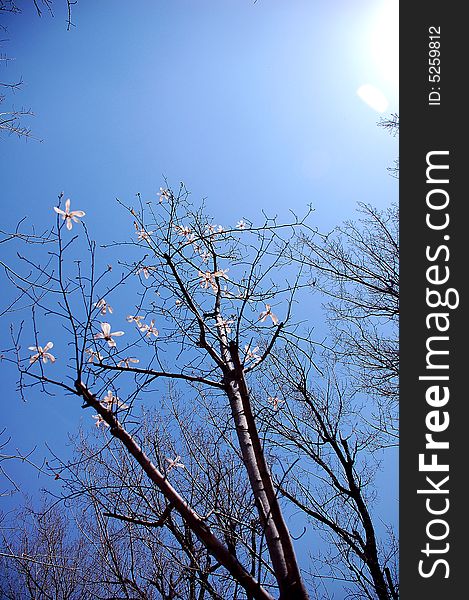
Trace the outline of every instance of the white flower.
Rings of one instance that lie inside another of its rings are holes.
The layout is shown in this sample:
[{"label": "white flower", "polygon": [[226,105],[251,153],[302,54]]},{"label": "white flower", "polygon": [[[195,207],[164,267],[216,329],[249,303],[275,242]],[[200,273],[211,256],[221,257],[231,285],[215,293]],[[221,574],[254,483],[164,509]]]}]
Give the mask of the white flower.
[{"label": "white flower", "polygon": [[139,228],[138,224],[135,221],[134,224],[136,231],[138,241],[144,240],[148,241],[153,233],[153,231],[146,231],[144,227]]},{"label": "white flower", "polygon": [[179,307],[179,306],[183,305],[183,301],[179,299],[176,299],[175,304],[175,305]]},{"label": "white flower", "polygon": [[113,406],[117,406],[115,407],[120,408],[124,409],[129,407],[127,405],[119,400],[119,398],[114,395],[111,390],[108,390],[108,392],[106,396],[101,400],[101,402],[108,410],[112,410]]},{"label": "white flower", "polygon": [[216,226],[211,224],[207,224],[205,227],[207,232],[210,234],[213,234],[217,232],[219,233],[223,233],[225,231],[224,230],[223,226],[220,225]]},{"label": "white flower", "polygon": [[250,345],[245,345],[244,348],[246,356],[246,360],[251,360],[258,361],[262,358],[257,354],[259,351],[259,347],[257,346],[251,350]]},{"label": "white flower", "polygon": [[168,464],[167,468],[167,472],[168,472],[174,468],[185,468],[184,464],[179,460],[182,458],[178,455],[173,459],[165,458]]},{"label": "white flower", "polygon": [[226,275],[229,269],[224,269],[226,270],[219,270],[213,273],[214,278],[215,277],[219,277],[226,278]]},{"label": "white flower", "polygon": [[211,272],[209,271],[204,272],[200,271],[198,271],[198,275],[201,279],[200,286],[206,289],[211,285],[213,286],[212,282],[213,276]]},{"label": "white flower", "polygon": [[[185,226],[174,225],[174,228],[178,235],[185,237],[188,243],[193,245],[196,240],[196,237],[192,230],[189,227]],[[182,245],[184,241],[180,241],[179,244]]]},{"label": "white flower", "polygon": [[265,305],[266,309],[265,311],[261,312],[259,319],[262,323],[263,322],[265,321],[267,317],[271,318],[274,325],[277,325],[279,322],[277,316],[272,313],[271,309],[271,305],[267,304]]},{"label": "white flower", "polygon": [[141,327],[141,323],[140,322],[143,318],[144,317],[140,315],[134,316],[129,316],[131,315],[127,316],[127,320],[129,323],[134,322],[139,328]]},{"label": "white flower", "polygon": [[96,304],[95,302],[95,307],[100,309],[100,315],[105,315],[108,311],[111,315],[113,313],[113,309],[104,299],[100,299]]},{"label": "white flower", "polygon": [[129,357],[122,360],[118,363],[118,366],[122,368],[130,368],[130,363],[134,364],[138,364],[139,363],[139,359]]},{"label": "white flower", "polygon": [[108,342],[109,347],[116,347],[116,343],[113,338],[113,336],[118,337],[124,335],[124,331],[111,332],[111,325],[106,322],[100,323],[102,332],[95,334],[95,339],[102,339]]},{"label": "white flower", "polygon": [[274,410],[278,410],[280,406],[284,403],[284,400],[282,400],[277,397],[268,396],[268,402],[273,405]]},{"label": "white flower", "polygon": [[174,225],[175,230],[179,235],[184,236],[189,238],[193,238],[193,234],[191,229],[190,228],[186,226],[182,226]]},{"label": "white flower", "polygon": [[50,360],[51,363],[54,363],[56,359],[53,355],[48,352],[53,346],[53,342],[48,342],[44,348],[40,346],[32,346],[27,349],[37,352],[30,357],[30,364],[32,364],[38,360],[42,360],[44,364]]},{"label": "white flower", "polygon": [[161,187],[160,186],[160,190],[157,194],[158,197],[159,195],[159,202],[162,203],[164,199],[165,199],[169,200],[170,196],[170,191]]},{"label": "white flower", "polygon": [[199,270],[198,275],[201,279],[200,286],[206,289],[210,286],[213,291],[217,291],[218,288],[216,280],[217,277],[220,278],[226,277],[226,273],[228,272],[228,269],[224,270],[220,270],[213,272],[207,271],[203,272]]},{"label": "white flower", "polygon": [[97,420],[95,425],[99,428],[101,424],[103,424],[107,427],[109,427],[108,423],[103,419],[101,415],[97,414],[99,415],[93,415],[92,418]]},{"label": "white flower", "polygon": [[151,267],[142,266],[141,268],[136,271],[136,273],[137,275],[141,273],[143,273],[143,276],[146,278],[144,279],[149,279],[150,275],[150,270],[153,268]]},{"label": "white flower", "polygon": [[142,325],[138,327],[143,334],[144,332],[146,336],[149,337],[153,335],[158,338],[159,333],[157,329],[154,327],[155,321],[156,320],[152,320],[150,324],[151,325],[143,324]]},{"label": "white flower", "polygon": [[73,225],[72,221],[76,223],[79,222],[78,218],[85,216],[85,212],[80,210],[74,211],[70,211],[70,199],[67,199],[65,203],[65,210],[63,210],[58,207],[54,207],[55,212],[60,215],[62,215],[63,220],[66,221],[66,226],[68,230],[71,230]]},{"label": "white flower", "polygon": [[104,358],[101,354],[101,353],[95,351],[91,349],[86,349],[85,352],[90,355],[90,358],[88,360],[89,363],[93,363],[94,362],[94,358],[97,358],[99,362],[102,362]]},{"label": "white flower", "polygon": [[239,220],[236,225],[236,228],[239,229],[244,229],[246,228],[246,224],[244,220]]}]

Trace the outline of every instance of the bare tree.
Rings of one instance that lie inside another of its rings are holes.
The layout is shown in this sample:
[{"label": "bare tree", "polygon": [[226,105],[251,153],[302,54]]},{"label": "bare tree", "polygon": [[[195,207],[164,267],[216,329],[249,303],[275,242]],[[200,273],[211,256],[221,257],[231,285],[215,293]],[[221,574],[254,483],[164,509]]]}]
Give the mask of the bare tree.
[{"label": "bare tree", "polygon": [[309,266],[312,285],[322,291],[329,299],[327,308],[332,337],[331,347],[338,360],[349,367],[349,371],[358,388],[374,399],[378,408],[374,421],[377,428],[384,433],[383,443],[397,442],[397,415],[399,360],[398,329],[399,317],[399,268],[398,209],[396,205],[381,211],[368,205],[360,204],[361,218],[357,221],[347,221],[327,235],[301,235],[298,251],[301,263]]},{"label": "bare tree", "polygon": [[[118,439],[195,535],[235,580],[255,598],[271,597],[194,508],[178,491],[158,465],[154,463],[125,422],[136,398],[154,391],[155,382],[161,379],[176,380],[217,392],[215,402],[228,401],[240,451],[258,513],[281,598],[306,598],[307,594],[254,419],[246,376],[265,360],[290,315],[280,323],[268,301],[286,297],[290,303],[298,283],[281,286],[270,280],[272,274],[288,264],[285,254],[288,239],[299,221],[286,226],[269,219],[260,227],[254,228],[240,221],[236,227],[225,229],[210,222],[201,210],[194,211],[187,201],[187,193],[182,185],[176,197],[169,189],[162,190],[156,213],[153,206],[142,207],[138,212],[131,208],[137,240],[127,244],[128,249],[146,250],[140,259],[123,264],[122,275],[103,289],[102,284],[112,271],[106,269],[98,277],[94,244],[84,232],[91,261],[88,271],[78,260],[75,272],[70,272],[66,259],[78,238],[69,236],[72,227],[85,213],[72,210],[68,199],[63,208],[57,207],[56,250],[47,264],[36,264],[23,256],[23,262],[36,273],[24,277],[10,270],[6,272],[19,289],[22,300],[29,299],[32,312],[32,353],[29,359],[22,356],[20,334],[13,338],[20,375],[19,387],[23,394],[33,385],[39,385],[46,392],[51,385],[82,398],[83,406],[96,410],[97,422],[108,426],[110,434]],[[116,338],[125,335],[123,331],[113,331],[108,321],[113,294],[137,275],[144,284],[136,299],[134,314],[127,314],[130,342],[118,351]],[[73,348],[67,367],[70,374],[58,378],[48,371],[56,367],[51,342],[43,343],[40,321],[43,317],[62,322]],[[256,337],[264,338],[265,350],[255,365],[247,366],[250,342]],[[178,354],[170,370],[164,353],[169,342],[177,344]],[[118,386],[124,376],[123,389],[128,385],[126,401],[117,400]],[[146,366],[135,366],[140,359],[128,354],[146,352]]]},{"label": "bare tree", "polygon": [[6,465],[17,458],[15,454],[6,453],[7,446],[9,445],[10,441],[6,434],[6,428],[0,431],[0,474],[3,478],[5,482],[0,489],[0,497],[10,496],[19,491],[19,488],[13,477],[9,473]]},{"label": "bare tree", "polygon": [[[13,108],[5,111],[0,110],[0,134],[6,133],[13,134],[26,138],[31,137],[31,131],[29,127],[23,124],[23,117],[34,115],[30,110],[22,108],[17,109]],[[4,103],[7,93],[15,94],[21,87],[23,83],[21,79],[17,81],[10,82],[0,81],[0,106]],[[8,13],[13,14],[17,14],[22,11],[13,0],[0,0],[0,16]],[[0,55],[0,65],[5,66],[13,59],[2,52]],[[6,28],[0,24],[0,31],[6,32]],[[5,41],[0,39],[0,44]]]},{"label": "bare tree", "polygon": [[392,532],[386,542],[380,544],[373,511],[375,497],[374,476],[379,465],[376,450],[376,433],[361,415],[364,410],[359,400],[335,372],[334,365],[326,362],[320,369],[310,360],[314,345],[296,341],[287,343],[272,353],[265,383],[266,388],[275,389],[278,410],[263,416],[265,435],[271,446],[278,447],[285,475],[277,483],[280,493],[298,507],[317,528],[322,531],[336,549],[336,553],[323,559],[316,577],[342,579],[356,585],[349,587],[351,597],[389,600],[398,598],[398,586],[396,576],[396,548]]},{"label": "bare tree", "polygon": [[[30,0],[30,4],[34,7],[36,13],[40,18],[43,14],[43,10],[52,16],[54,15],[53,9],[54,5],[53,0]],[[0,0],[0,16],[2,13],[19,14],[22,12],[22,8],[16,0]],[[67,12],[67,31],[73,26],[72,17],[72,10],[74,5],[78,4],[78,0],[66,0]]]},{"label": "bare tree", "polygon": [[[31,320],[12,328],[12,352],[5,357],[18,366],[20,395],[60,393],[81,398],[83,409],[92,409],[101,445],[79,438],[76,461],[51,463],[48,474],[62,482],[65,500],[87,515],[76,526],[99,555],[100,577],[124,597],[167,598],[258,598],[303,599],[309,596],[284,513],[286,505],[300,509],[305,519],[324,527],[339,552],[327,567],[354,586],[356,597],[396,600],[393,544],[380,544],[374,523],[372,486],[378,435],[333,377],[315,366],[309,340],[293,317],[294,298],[310,289],[302,270],[312,266],[306,220],[295,218],[287,225],[266,217],[260,227],[244,220],[229,228],[216,225],[201,208],[194,208],[182,183],[177,193],[161,188],[158,200],[127,208],[133,222],[133,239],[106,243],[111,264],[106,264],[81,219],[86,215],[59,196],[56,229],[40,237],[18,230],[4,241],[32,244],[45,251],[44,261],[19,252],[19,266],[3,265],[6,276],[19,292],[7,311],[30,310]],[[362,296],[356,301],[381,317],[381,304]],[[291,241],[302,234],[302,254],[290,253]],[[322,383],[312,386],[312,370]],[[345,297],[355,306],[351,289]],[[27,339],[29,353],[25,354],[22,339]],[[344,238],[353,240],[357,228]],[[142,409],[149,401],[155,410]]]},{"label": "bare tree", "polygon": [[[377,125],[383,128],[394,137],[398,135],[399,131],[399,113],[393,113],[388,117],[381,117]],[[399,178],[399,159],[394,160],[394,166],[388,168],[389,173],[395,178]]]},{"label": "bare tree", "polygon": [[[28,138],[32,137],[31,129],[23,122],[24,117],[33,116],[32,110],[23,108],[17,109],[13,107],[8,110],[0,110],[0,135],[4,133],[13,134],[23,137]],[[21,80],[14,82],[0,82],[0,106],[5,102],[7,93],[15,94],[21,88],[23,81]],[[0,63],[5,64],[12,59],[4,54],[0,54]]]},{"label": "bare tree", "polygon": [[[399,362],[398,328],[399,320],[399,212],[396,203],[381,211],[367,204],[359,204],[360,219],[350,220],[327,234],[301,234],[298,249],[301,263],[309,265],[311,285],[318,288],[329,298],[327,306],[332,336],[331,347],[336,358],[350,367],[350,373],[357,383],[357,388],[367,393],[377,404],[375,425],[384,435],[383,442],[387,444],[397,440],[397,414]],[[399,132],[399,114],[393,113],[389,117],[381,118],[378,125],[396,137]],[[393,176],[398,177],[399,163],[396,159],[395,166],[389,169]]]},{"label": "bare tree", "polygon": [[[16,135],[22,138],[38,139],[32,134],[32,130],[25,122],[25,117],[30,117],[34,116],[33,110],[23,107],[17,108],[13,105],[6,110],[0,109],[0,136],[3,134]],[[22,89],[23,81],[20,77],[17,81],[3,81],[3,77],[0,81],[0,106],[5,103],[8,95],[13,96]],[[0,16],[7,14],[11,14],[18,15],[23,11],[15,0],[0,0]],[[53,4],[52,0],[32,0],[31,4],[33,4],[37,15],[41,17],[45,9],[51,16],[53,13]],[[72,16],[72,8],[78,1],[67,0],[66,4],[67,8],[67,31],[73,27]],[[2,52],[0,55],[0,66],[8,64],[13,58]],[[6,27],[0,24],[0,32],[6,32]],[[0,40],[0,44],[6,40]]]},{"label": "bare tree", "polygon": [[[171,596],[194,600],[205,597],[214,599],[244,597],[239,585],[210,554],[157,488],[148,484],[142,470],[137,470],[125,450],[118,442],[98,451],[96,445],[83,438],[77,447],[77,461],[71,465],[59,464],[50,468],[61,476],[68,502],[73,501],[91,514],[86,530],[94,545],[106,538],[108,547],[101,560],[109,562],[106,556],[113,557],[112,566],[121,584],[131,582],[134,588],[144,590],[147,597],[156,591],[164,598]],[[141,416],[140,441],[151,450],[152,458],[190,502],[193,507],[237,559],[250,567],[250,571],[266,587],[276,586],[269,562],[263,561],[262,554],[266,550],[250,487],[243,474],[242,462],[230,445],[221,448],[215,432],[201,427],[199,418],[171,393],[170,405]],[[114,542],[118,530],[122,543],[118,548]],[[131,556],[127,556],[129,548],[133,548]]]},{"label": "bare tree", "polygon": [[94,578],[88,550],[83,539],[74,539],[73,534],[64,516],[59,510],[51,508],[36,514],[31,508],[20,511],[13,527],[10,523],[2,535],[2,549],[0,553],[0,590],[2,597],[12,600],[19,600],[25,597],[64,600],[68,600],[98,597],[93,595]]},{"label": "bare tree", "polygon": [[[210,554],[155,486],[151,485],[118,441],[109,440],[102,448],[104,431],[100,425],[92,436],[89,430],[71,438],[76,447],[75,460],[65,462],[57,458],[40,471],[62,484],[61,503],[52,498],[39,512],[34,513],[29,509],[20,512],[17,519],[3,524],[5,532],[1,554],[4,558],[4,571],[16,574],[12,580],[5,578],[3,594],[9,589],[9,597],[16,597],[12,591],[31,589],[31,599],[38,587],[27,585],[33,566],[38,579],[46,582],[43,587],[54,597],[61,597],[48,583],[50,565],[62,571],[63,586],[71,576],[66,588],[78,589],[78,597],[103,598],[117,597],[198,600],[250,597]],[[266,552],[263,533],[248,482],[243,475],[242,463],[232,444],[220,447],[217,431],[201,427],[199,417],[183,405],[182,399],[171,391],[166,404],[139,417],[141,442],[151,449],[152,457],[167,477],[171,477],[205,521],[239,560],[250,564],[250,571],[264,586],[275,588],[275,580],[269,562],[262,557]],[[41,539],[73,538],[87,554],[80,556],[69,546],[35,544],[37,523],[54,531],[44,531]],[[164,459],[177,451],[185,456],[184,462]],[[173,442],[176,428],[180,428],[177,448]],[[78,569],[69,574],[68,563],[79,565]],[[65,500],[66,510],[58,512]],[[84,567],[92,564],[92,574]]]}]

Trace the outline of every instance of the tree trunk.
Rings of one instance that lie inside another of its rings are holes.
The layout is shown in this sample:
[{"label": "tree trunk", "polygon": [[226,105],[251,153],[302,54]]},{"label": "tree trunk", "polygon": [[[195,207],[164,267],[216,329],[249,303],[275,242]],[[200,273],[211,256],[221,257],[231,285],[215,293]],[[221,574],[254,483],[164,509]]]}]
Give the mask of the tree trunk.
[{"label": "tree trunk", "polygon": [[251,408],[249,393],[240,361],[237,347],[234,342],[229,342],[229,349],[231,362],[233,369],[225,375],[225,388],[229,399],[244,463],[246,467],[262,524],[265,529],[266,540],[279,587],[281,600],[308,600],[309,597],[303,582],[297,561],[289,531],[284,520],[268,467],[266,462]]},{"label": "tree trunk", "polygon": [[78,394],[83,397],[86,403],[97,411],[110,427],[111,434],[122,442],[128,451],[135,459],[153,483],[158,487],[165,497],[174,507],[198,538],[208,550],[229,572],[233,577],[256,600],[274,600],[272,596],[253,578],[212,532],[200,517],[179,494],[151,461],[132,437],[121,425],[111,411],[105,408],[93,394],[79,380],[74,383]]}]

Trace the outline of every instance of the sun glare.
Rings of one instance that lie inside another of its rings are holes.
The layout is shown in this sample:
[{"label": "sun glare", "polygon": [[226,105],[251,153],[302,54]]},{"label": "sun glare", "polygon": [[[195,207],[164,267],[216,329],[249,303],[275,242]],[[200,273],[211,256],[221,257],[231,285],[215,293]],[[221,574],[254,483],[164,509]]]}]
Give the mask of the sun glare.
[{"label": "sun glare", "polygon": [[370,20],[368,30],[365,36],[365,44],[367,55],[370,59],[372,71],[367,78],[374,80],[373,84],[367,83],[360,86],[357,90],[358,97],[374,110],[381,113],[385,112],[390,104],[389,97],[393,102],[397,99],[399,78],[399,7],[398,0],[382,0]]},{"label": "sun glare", "polygon": [[370,84],[364,84],[358,88],[357,95],[367,104],[372,108],[378,112],[382,113],[386,111],[389,105],[389,103],[386,97],[383,92],[374,86]]},{"label": "sun glare", "polygon": [[371,51],[374,63],[383,78],[397,88],[399,76],[399,5],[398,0],[384,0],[374,19],[371,32]]}]

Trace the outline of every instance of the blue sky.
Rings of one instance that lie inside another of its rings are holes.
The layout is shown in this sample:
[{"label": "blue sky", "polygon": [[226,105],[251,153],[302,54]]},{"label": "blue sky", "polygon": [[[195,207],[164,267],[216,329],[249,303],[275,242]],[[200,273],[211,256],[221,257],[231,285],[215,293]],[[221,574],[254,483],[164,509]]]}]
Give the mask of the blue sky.
[{"label": "blue sky", "polygon": [[32,108],[38,117],[30,121],[35,134],[44,140],[41,144],[8,139],[2,141],[3,164],[2,195],[8,211],[7,222],[11,225],[25,212],[36,222],[48,219],[48,210],[61,189],[85,210],[105,215],[109,227],[119,219],[114,197],[129,198],[138,191],[153,197],[165,175],[170,183],[183,180],[196,197],[204,196],[222,215],[236,206],[240,215],[254,217],[260,207],[303,209],[308,201],[314,204],[320,224],[335,225],[337,215],[349,216],[360,199],[385,204],[397,193],[395,183],[386,176],[386,168],[396,156],[397,145],[374,125],[380,116],[357,96],[356,89],[368,82],[383,89],[391,102],[388,112],[396,110],[397,93],[373,53],[374,24],[380,24],[379,5],[386,6],[389,1],[327,2],[237,2],[141,2],[138,9],[123,2],[81,3],[74,8],[75,29],[67,33],[64,12],[57,2],[56,16],[37,18],[33,11],[8,19],[8,54],[16,58],[4,71],[12,79],[23,76],[25,89],[14,97],[15,104]]},{"label": "blue sky", "polygon": [[[57,0],[54,18],[45,13],[40,20],[27,2],[23,14],[3,19],[8,31],[1,50],[16,59],[3,68],[0,80],[24,79],[24,87],[5,103],[32,109],[36,115],[30,122],[34,134],[43,142],[5,137],[0,141],[2,230],[11,230],[24,215],[40,229],[52,226],[57,196],[62,191],[72,199],[72,208],[84,209],[93,234],[103,242],[127,236],[131,224],[115,197],[131,203],[138,191],[145,200],[154,199],[165,178],[175,187],[183,180],[195,200],[204,198],[217,223],[234,223],[241,218],[257,221],[263,211],[286,219],[289,208],[302,215],[310,202],[316,208],[311,222],[324,231],[353,216],[358,201],[384,207],[397,198],[397,183],[386,171],[398,154],[398,141],[376,125],[378,119],[398,110],[397,65],[397,0],[320,1],[248,0],[201,1],[79,2],[72,17],[76,26],[67,33],[65,7]],[[63,410],[64,398],[35,398],[23,405],[15,393],[15,372],[3,366],[3,423],[16,446],[26,451],[38,445],[38,456],[44,455],[44,438],[59,453],[63,451],[67,432],[74,431],[84,412],[76,405]],[[356,91],[366,83],[382,92],[390,104],[382,114],[361,99]],[[9,345],[7,319],[1,323],[1,348]],[[13,249],[3,244],[0,250],[4,261],[14,260]],[[21,472],[17,476],[28,490],[39,486]]]}]

